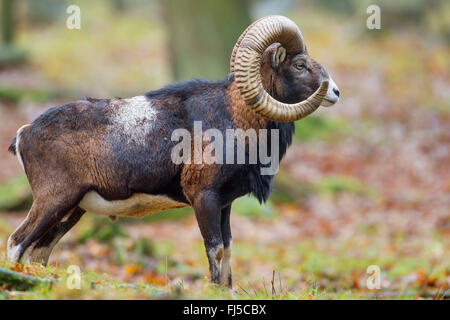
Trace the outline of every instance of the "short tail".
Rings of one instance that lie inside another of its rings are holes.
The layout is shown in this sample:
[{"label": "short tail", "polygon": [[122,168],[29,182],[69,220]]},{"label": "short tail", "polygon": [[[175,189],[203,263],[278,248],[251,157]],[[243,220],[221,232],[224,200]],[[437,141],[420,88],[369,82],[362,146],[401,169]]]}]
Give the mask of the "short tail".
[{"label": "short tail", "polygon": [[18,155],[19,161],[20,162],[22,161],[20,155],[20,153],[18,149],[19,139],[20,141],[20,136],[23,130],[24,129],[29,126],[30,126],[30,124],[26,124],[19,128],[16,134],[12,140],[11,144],[8,149],[13,155]]},{"label": "short tail", "polygon": [[17,151],[16,148],[17,134],[16,134],[13,139],[11,144],[8,149],[8,151],[12,153],[14,155],[16,155]]}]

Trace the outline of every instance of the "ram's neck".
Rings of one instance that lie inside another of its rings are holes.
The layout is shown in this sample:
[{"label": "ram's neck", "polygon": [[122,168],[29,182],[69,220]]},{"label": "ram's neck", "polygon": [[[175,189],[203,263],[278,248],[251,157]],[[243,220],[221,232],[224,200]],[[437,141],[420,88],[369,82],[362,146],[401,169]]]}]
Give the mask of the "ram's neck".
[{"label": "ram's neck", "polygon": [[262,129],[268,129],[270,134],[270,130],[276,129],[279,130],[279,136],[280,138],[279,145],[280,161],[286,152],[288,146],[291,144],[293,135],[295,130],[294,122],[284,123],[267,120],[251,111],[246,105],[241,96],[234,80],[230,82],[227,88],[230,103],[228,106],[231,117],[237,128],[240,128],[244,130],[253,129],[257,130]]},{"label": "ram's neck", "polygon": [[260,116],[252,112],[247,106],[245,102],[242,98],[236,84],[234,80],[227,86],[227,94],[230,100],[230,102],[227,107],[233,121],[237,128],[240,128],[244,130],[253,129],[257,130],[261,128],[266,128],[268,121]]}]

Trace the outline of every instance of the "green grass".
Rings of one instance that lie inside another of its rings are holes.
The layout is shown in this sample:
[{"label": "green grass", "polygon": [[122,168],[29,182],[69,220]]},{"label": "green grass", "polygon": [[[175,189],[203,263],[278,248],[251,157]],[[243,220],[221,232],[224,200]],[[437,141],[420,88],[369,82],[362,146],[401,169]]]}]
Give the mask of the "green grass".
[{"label": "green grass", "polygon": [[239,198],[233,202],[232,210],[242,216],[251,217],[255,218],[256,217],[266,218],[269,219],[275,217],[277,213],[274,207],[270,201],[265,202],[267,203],[260,204],[256,198],[252,196],[245,196],[240,198]]},{"label": "green grass", "polygon": [[351,177],[347,176],[334,175],[332,176],[326,176],[316,183],[315,183],[313,187],[317,192],[326,194],[334,196],[339,194],[343,192],[346,192],[368,196],[375,196],[375,191],[369,187],[364,184],[363,182]]},{"label": "green grass", "polygon": [[25,62],[27,58],[27,54],[20,48],[14,46],[2,44],[1,46],[0,44],[0,66],[5,66],[9,65],[20,64]]},{"label": "green grass", "polygon": [[63,90],[57,89],[56,90],[48,88],[37,88],[15,87],[5,86],[0,83],[0,101],[5,101],[17,103],[22,101],[27,102],[34,102],[41,103],[49,101],[50,99],[70,96],[72,94]]},{"label": "green grass", "polygon": [[89,215],[84,218],[90,220],[87,224],[86,221],[77,235],[77,242],[82,243],[86,242],[89,239],[95,239],[103,243],[108,243],[117,238],[122,238],[127,236],[126,232],[123,229],[122,224],[118,221],[111,221],[109,218]]},{"label": "green grass", "polygon": [[318,139],[323,140],[327,140],[332,138],[337,135],[341,135],[347,132],[349,128],[348,124],[344,120],[340,119],[333,119],[321,116],[313,115],[298,121],[295,124],[296,126],[294,138],[301,141],[308,141]]},{"label": "green grass", "polygon": [[[160,221],[165,220],[175,221],[182,220],[193,214],[193,210],[189,207],[184,208],[172,209],[157,213],[146,216],[142,219],[146,222],[156,222]],[[141,219],[137,219],[129,218],[131,219],[126,219],[126,221],[131,222],[141,221]]]},{"label": "green grass", "polygon": [[30,188],[25,174],[21,174],[13,178],[4,184],[0,185],[0,210],[26,209],[30,206],[32,201]]}]

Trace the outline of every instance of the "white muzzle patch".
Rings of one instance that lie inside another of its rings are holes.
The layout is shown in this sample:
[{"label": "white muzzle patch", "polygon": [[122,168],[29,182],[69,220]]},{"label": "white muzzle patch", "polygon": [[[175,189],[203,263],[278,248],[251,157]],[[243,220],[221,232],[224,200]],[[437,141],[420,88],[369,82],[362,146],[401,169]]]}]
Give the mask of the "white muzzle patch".
[{"label": "white muzzle patch", "polygon": [[340,94],[339,89],[336,84],[330,76],[329,81],[329,85],[326,96],[323,100],[321,105],[325,107],[329,107],[333,105],[339,101],[339,96]]}]

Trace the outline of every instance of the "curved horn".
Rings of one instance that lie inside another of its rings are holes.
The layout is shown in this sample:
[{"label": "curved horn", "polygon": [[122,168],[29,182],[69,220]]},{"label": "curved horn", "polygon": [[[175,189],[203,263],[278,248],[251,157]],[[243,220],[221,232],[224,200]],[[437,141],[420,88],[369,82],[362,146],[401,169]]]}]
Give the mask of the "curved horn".
[{"label": "curved horn", "polygon": [[265,18],[260,18],[254,22],[249,26],[246,29],[240,36],[235,45],[232,52],[230,60],[230,72],[234,72],[235,57],[237,53],[237,51],[243,39],[249,30],[258,22]]},{"label": "curved horn", "polygon": [[326,95],[328,87],[328,81],[323,81],[318,89],[307,99],[295,104],[287,104],[276,100],[267,93],[262,84],[260,72],[260,67],[262,56],[267,47],[276,42],[281,43],[288,53],[300,53],[305,51],[305,47],[302,34],[294,22],[287,18],[282,16],[269,16],[258,20],[251,25],[242,35],[239,39],[237,45],[233,52],[231,59],[231,70],[234,71],[236,83],[242,97],[250,108],[257,114],[272,121],[285,122],[295,121],[305,117],[317,109]]}]

